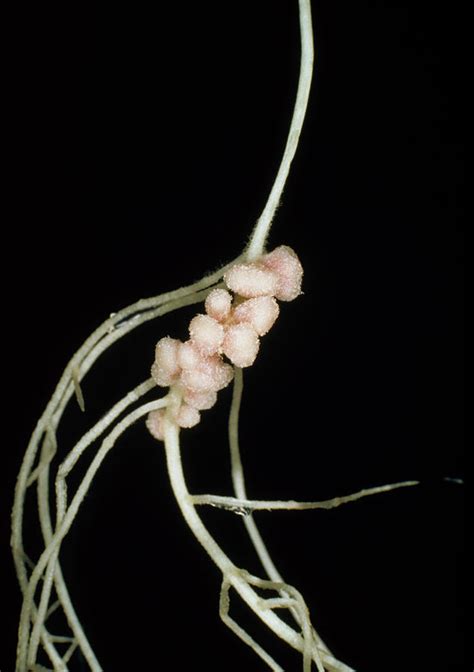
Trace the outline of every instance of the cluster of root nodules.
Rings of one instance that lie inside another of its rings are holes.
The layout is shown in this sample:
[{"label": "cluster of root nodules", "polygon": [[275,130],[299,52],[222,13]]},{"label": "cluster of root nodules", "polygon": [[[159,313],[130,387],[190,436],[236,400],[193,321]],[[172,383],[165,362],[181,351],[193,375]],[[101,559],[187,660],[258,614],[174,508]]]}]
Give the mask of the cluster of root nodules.
[{"label": "cluster of root nodules", "polygon": [[[277,301],[291,301],[301,293],[303,270],[297,255],[290,247],[280,246],[254,262],[234,264],[224,275],[224,282],[227,288],[216,288],[211,291],[205,300],[205,314],[197,314],[189,324],[189,339],[185,342],[169,337],[162,338],[157,344],[151,375],[159,387],[173,387],[179,394],[180,404],[172,410],[174,420],[180,427],[191,428],[200,422],[200,411],[211,408],[216,402],[218,391],[226,387],[233,379],[234,366],[241,368],[249,367],[254,363],[260,347],[260,338],[270,330],[278,317],[279,309]],[[163,441],[163,421],[166,411],[161,409],[148,414],[147,427],[155,438]]]}]

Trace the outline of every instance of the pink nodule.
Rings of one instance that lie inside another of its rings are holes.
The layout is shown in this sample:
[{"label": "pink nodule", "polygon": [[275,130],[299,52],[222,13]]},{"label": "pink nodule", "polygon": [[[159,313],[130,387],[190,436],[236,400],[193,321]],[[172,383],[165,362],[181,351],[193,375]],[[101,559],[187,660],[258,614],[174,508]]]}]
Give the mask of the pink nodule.
[{"label": "pink nodule", "polygon": [[207,410],[213,407],[217,401],[217,392],[213,391],[205,392],[194,392],[189,389],[184,389],[183,394],[183,398],[186,403],[190,406],[198,410]]},{"label": "pink nodule", "polygon": [[207,297],[205,301],[205,309],[207,314],[211,317],[220,322],[226,320],[230,314],[232,301],[232,295],[225,289],[218,288],[212,290]]},{"label": "pink nodule", "polygon": [[176,421],[179,426],[183,428],[190,428],[196,425],[200,422],[200,414],[198,410],[186,404],[182,404],[177,415]]},{"label": "pink nodule", "polygon": [[291,301],[301,294],[301,288],[303,273],[303,268],[295,252],[288,246],[282,245],[262,257],[259,261],[265,268],[272,272],[277,276],[278,280],[277,288],[273,296],[282,301]]},{"label": "pink nodule", "polygon": [[259,338],[257,333],[251,324],[245,323],[241,323],[230,326],[227,330],[223,345],[223,352],[232,362],[236,366],[242,368],[251,366],[254,362],[259,349]]},{"label": "pink nodule", "polygon": [[224,276],[224,280],[227,286],[234,292],[245,298],[251,298],[268,295],[275,295],[278,285],[278,277],[272,270],[262,267],[257,263],[250,263],[246,264],[237,264],[230,268]]},{"label": "pink nodule", "polygon": [[201,362],[203,357],[195,344],[191,341],[187,341],[180,344],[178,352],[178,364],[183,370],[187,370],[196,368]]},{"label": "pink nodule", "polygon": [[215,355],[211,357],[203,357],[197,367],[187,370],[183,370],[180,379],[182,385],[185,389],[195,393],[208,392],[216,392],[227,386],[231,381],[233,377],[233,371],[232,366],[224,363],[219,355]]},{"label": "pink nodule", "polygon": [[177,378],[180,372],[180,367],[178,361],[178,351],[180,344],[179,340],[168,337],[164,337],[157,343],[155,351],[155,361],[151,370],[151,374],[157,385],[166,387],[172,384]]},{"label": "pink nodule", "polygon": [[279,314],[279,307],[275,299],[269,296],[264,296],[249,299],[238,305],[233,312],[234,321],[238,323],[246,322],[251,324],[259,336],[265,335],[273,325]]},{"label": "pink nodule", "polygon": [[158,409],[149,413],[146,421],[146,425],[153,437],[159,440],[164,441],[164,429],[163,425],[164,415],[164,409]]},{"label": "pink nodule", "polygon": [[209,315],[199,314],[190,321],[189,330],[191,340],[203,355],[211,355],[217,353],[224,339],[224,327],[215,319]]}]

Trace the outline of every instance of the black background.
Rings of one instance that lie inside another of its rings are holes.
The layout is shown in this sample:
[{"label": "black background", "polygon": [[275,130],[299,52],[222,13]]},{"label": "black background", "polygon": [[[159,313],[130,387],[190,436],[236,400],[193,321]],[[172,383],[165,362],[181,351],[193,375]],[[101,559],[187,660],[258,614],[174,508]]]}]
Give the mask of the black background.
[{"label": "black background", "polygon": [[[266,338],[256,364],[248,372],[240,426],[250,497],[323,499],[378,484],[416,478],[421,485],[331,511],[262,513],[257,518],[283,576],[304,593],[316,626],[336,655],[358,670],[472,670],[464,639],[463,487],[442,479],[465,477],[462,450],[462,304],[463,62],[462,15],[454,8],[416,2],[313,2],[316,57],[314,83],[301,143],[271,236],[270,246],[284,243],[295,247],[305,268],[304,296],[283,306],[278,323]],[[242,0],[238,3],[165,3],[91,8],[38,8],[12,19],[10,123],[7,135],[13,146],[5,184],[13,206],[6,216],[3,237],[5,372],[4,428],[8,429],[2,453],[2,627],[0,670],[12,671],[20,600],[8,548],[8,521],[15,478],[27,440],[71,354],[108,314],[140,298],[185,285],[238,255],[266,201],[286,139],[298,76],[299,45],[297,0]],[[77,609],[104,670],[261,670],[264,666],[218,619],[219,574],[182,522],[166,478],[163,449],[139,425],[128,432],[105,462],[64,546],[64,570]],[[61,451],[126,391],[147,377],[155,341],[165,334],[185,338],[190,309],[142,328],[111,350],[84,384],[86,418],[73,406],[67,415]],[[225,427],[230,389],[196,429],[183,432],[183,457],[191,491],[231,494]],[[204,519],[238,565],[260,572],[243,534],[241,520],[229,512],[203,511]],[[288,670],[300,670],[300,660],[260,627],[235,598],[233,612]],[[38,537],[33,516],[27,518],[27,549],[34,556]],[[71,671],[84,669],[77,657]]]}]

